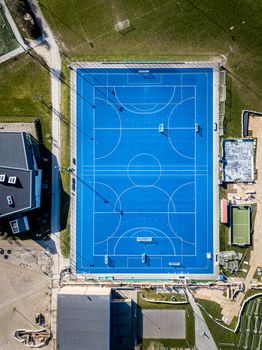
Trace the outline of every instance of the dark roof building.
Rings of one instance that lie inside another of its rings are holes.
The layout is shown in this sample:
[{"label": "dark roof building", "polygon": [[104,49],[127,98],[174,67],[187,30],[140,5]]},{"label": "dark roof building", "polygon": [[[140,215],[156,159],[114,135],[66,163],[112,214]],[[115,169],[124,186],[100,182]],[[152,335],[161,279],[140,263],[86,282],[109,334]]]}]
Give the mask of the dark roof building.
[{"label": "dark roof building", "polygon": [[86,288],[73,286],[64,287],[58,294],[57,299],[57,349],[62,350],[110,350],[110,306],[111,292],[109,288]]},{"label": "dark roof building", "polygon": [[0,132],[0,206],[0,219],[11,215],[20,213],[40,207],[41,195],[41,187],[42,171],[38,168],[36,160],[36,144],[30,134],[23,132]]}]

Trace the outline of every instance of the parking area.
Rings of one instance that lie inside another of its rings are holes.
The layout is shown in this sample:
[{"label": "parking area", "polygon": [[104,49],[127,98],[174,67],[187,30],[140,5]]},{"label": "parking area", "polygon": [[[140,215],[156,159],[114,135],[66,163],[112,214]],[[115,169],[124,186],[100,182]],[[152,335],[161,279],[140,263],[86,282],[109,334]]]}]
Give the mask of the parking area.
[{"label": "parking area", "polygon": [[143,338],[150,339],[186,339],[186,327],[185,310],[149,310],[143,309],[142,313],[143,317]]}]

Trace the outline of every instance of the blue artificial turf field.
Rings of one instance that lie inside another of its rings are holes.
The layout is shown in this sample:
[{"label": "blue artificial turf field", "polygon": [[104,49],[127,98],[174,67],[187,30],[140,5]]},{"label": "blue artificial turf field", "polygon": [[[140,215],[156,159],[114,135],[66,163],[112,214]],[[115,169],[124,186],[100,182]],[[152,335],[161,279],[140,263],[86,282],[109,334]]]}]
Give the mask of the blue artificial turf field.
[{"label": "blue artificial turf field", "polygon": [[207,258],[207,252],[213,253],[213,68],[170,68],[161,68],[84,68],[77,68],[77,166],[76,253],[76,272],[107,273],[179,273],[204,274],[213,272],[213,260]]}]

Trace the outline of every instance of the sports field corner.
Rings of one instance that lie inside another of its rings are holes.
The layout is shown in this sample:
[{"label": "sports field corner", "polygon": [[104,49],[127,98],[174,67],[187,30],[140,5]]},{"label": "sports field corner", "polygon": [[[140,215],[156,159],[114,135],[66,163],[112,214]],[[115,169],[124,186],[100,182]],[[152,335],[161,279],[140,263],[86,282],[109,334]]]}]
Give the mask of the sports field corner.
[{"label": "sports field corner", "polygon": [[173,278],[179,275],[188,275],[202,278],[217,276],[218,232],[217,216],[218,210],[218,172],[217,165],[218,143],[217,120],[219,73],[219,65],[207,63],[187,63],[183,64],[163,63],[76,63],[71,66],[71,83],[74,91],[71,96],[71,113],[72,117],[71,136],[72,197],[71,208],[71,256],[72,266],[77,273],[120,276]]}]

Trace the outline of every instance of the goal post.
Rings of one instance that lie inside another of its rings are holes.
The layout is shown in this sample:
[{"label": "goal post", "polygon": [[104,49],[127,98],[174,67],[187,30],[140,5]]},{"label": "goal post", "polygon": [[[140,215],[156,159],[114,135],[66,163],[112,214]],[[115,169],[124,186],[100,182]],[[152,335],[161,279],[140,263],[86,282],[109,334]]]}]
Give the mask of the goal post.
[{"label": "goal post", "polygon": [[131,27],[131,25],[129,19],[126,19],[126,20],[119,22],[115,25],[115,27],[116,31],[120,33]]}]

